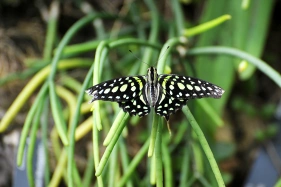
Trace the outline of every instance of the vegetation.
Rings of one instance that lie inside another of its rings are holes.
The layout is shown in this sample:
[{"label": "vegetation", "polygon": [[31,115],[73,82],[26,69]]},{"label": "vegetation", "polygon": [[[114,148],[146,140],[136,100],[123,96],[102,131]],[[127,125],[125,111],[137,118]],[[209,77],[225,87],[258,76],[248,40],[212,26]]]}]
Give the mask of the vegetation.
[{"label": "vegetation", "polygon": [[[69,186],[89,186],[94,184],[98,186],[147,186],[151,185],[164,186],[222,186],[233,183],[236,175],[222,165],[234,157],[239,147],[233,134],[229,137],[223,136],[223,132],[231,133],[230,124],[236,125],[232,120],[237,119],[241,110],[248,116],[253,116],[265,121],[272,119],[275,106],[274,102],[261,101],[261,110],[255,108],[254,100],[247,102],[249,96],[257,94],[260,80],[258,75],[272,83],[271,90],[281,87],[281,75],[266,62],[260,59],[264,52],[274,0],[260,2],[243,0],[239,1],[216,0],[187,2],[174,1],[156,2],[148,0],[143,1],[125,1],[117,6],[118,11],[105,10],[98,12],[86,1],[73,1],[71,5],[83,15],[73,23],[67,21],[68,27],[61,39],[59,27],[65,17],[60,15],[61,8],[67,5],[53,0],[49,7],[43,57],[35,60],[29,58],[24,71],[9,74],[0,79],[0,85],[6,85],[16,80],[22,79],[29,80],[0,121],[0,132],[4,133],[10,128],[15,117],[34,95],[35,97],[29,109],[22,128],[17,157],[17,165],[22,165],[26,141],[30,136],[30,144],[27,151],[27,167],[30,186],[35,186],[33,166],[34,148],[37,136],[43,139],[46,162],[45,173],[45,183],[51,186],[58,186],[64,183]],[[172,73],[196,77],[218,85],[227,91],[220,100],[210,99],[200,99],[189,101],[188,105],[171,117],[170,124],[172,132],[170,137],[165,120],[153,113],[144,118],[132,117],[122,111],[116,103],[97,101],[92,105],[88,103],[91,98],[84,93],[87,88],[106,80],[119,77],[146,74],[148,65],[157,66],[158,73]],[[276,135],[277,129],[273,128],[265,139],[261,131],[257,131],[261,141]],[[75,77],[72,71],[79,71],[80,78]],[[88,161],[80,165],[78,157]],[[51,159],[55,164],[55,168],[50,168]]]}]

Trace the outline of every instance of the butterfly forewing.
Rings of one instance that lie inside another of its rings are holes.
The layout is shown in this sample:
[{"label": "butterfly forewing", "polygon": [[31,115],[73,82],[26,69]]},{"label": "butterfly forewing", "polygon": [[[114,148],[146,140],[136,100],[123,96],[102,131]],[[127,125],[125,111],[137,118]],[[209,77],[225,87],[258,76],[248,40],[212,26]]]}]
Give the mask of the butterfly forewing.
[{"label": "butterfly forewing", "polygon": [[96,100],[114,101],[119,102],[124,102],[133,100],[135,98],[140,96],[142,92],[142,90],[146,82],[146,77],[144,76],[133,76],[131,77],[126,77],[110,80],[96,85],[86,90],[86,91],[89,95],[93,96],[92,102]]},{"label": "butterfly forewing", "polygon": [[225,91],[221,88],[211,83],[198,79],[190,77],[170,74],[171,75],[159,75],[159,77],[158,81],[162,88],[164,93],[171,96],[171,97],[179,99],[190,99],[207,97],[220,98],[224,92]]}]

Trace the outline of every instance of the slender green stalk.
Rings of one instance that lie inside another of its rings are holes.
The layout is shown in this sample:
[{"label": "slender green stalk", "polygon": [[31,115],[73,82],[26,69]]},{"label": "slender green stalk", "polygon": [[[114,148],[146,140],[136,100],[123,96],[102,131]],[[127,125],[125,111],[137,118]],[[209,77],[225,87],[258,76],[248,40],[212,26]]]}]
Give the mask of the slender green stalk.
[{"label": "slender green stalk", "polygon": [[[34,76],[33,77],[23,89],[14,101],[7,111],[5,115],[0,122],[0,132],[3,132],[9,126],[11,122],[22,107],[23,107],[27,100],[35,91],[42,83],[46,78],[50,72],[50,66],[47,66],[39,72]],[[62,60],[59,62],[58,69],[70,69],[76,67],[87,67],[91,64],[88,60],[82,59],[68,59],[66,60]],[[43,89],[43,87],[40,88]]]},{"label": "slender green stalk", "polygon": [[128,167],[126,168],[126,172],[125,172],[116,186],[121,187],[125,185],[129,178],[134,172],[139,163],[140,163],[147,152],[149,145],[149,141],[148,139],[142,147],[137,154],[138,155],[135,155],[133,159],[130,163]]},{"label": "slender green stalk", "polygon": [[52,65],[51,70],[49,77],[49,81],[50,81],[54,80],[57,69],[57,65],[62,54],[62,52],[65,47],[77,32],[92,21],[98,17],[108,18],[112,18],[112,15],[98,14],[89,14],[75,23],[66,33],[59,44],[56,52],[54,57],[52,61]]},{"label": "slender green stalk", "polygon": [[[160,19],[160,15],[158,11],[157,7],[154,1],[149,0],[145,0],[144,2],[148,7],[150,11],[151,15],[151,24],[150,31],[149,35],[148,40],[150,43],[157,43],[158,38],[159,34],[159,30],[160,24],[159,25]],[[149,48],[146,48],[143,54],[143,56],[142,61],[147,63],[149,64],[153,63],[151,62],[153,51],[153,50]],[[145,74],[147,68],[146,64],[142,63],[139,72],[139,74]]]},{"label": "slender green stalk", "polygon": [[56,93],[57,95],[66,102],[67,106],[68,115],[70,120],[69,119],[69,124],[71,124],[73,119],[74,114],[76,109],[76,96],[69,90],[61,86],[57,85],[56,87],[55,85]]},{"label": "slender green stalk", "polygon": [[221,175],[220,171],[216,162],[213,154],[203,133],[193,116],[188,108],[189,107],[183,107],[183,111],[192,127],[192,128],[196,134],[204,152],[205,152],[206,155],[216,179],[219,187],[224,187],[225,185]]},{"label": "slender green stalk", "polygon": [[187,180],[189,181],[182,187],[192,187],[196,180],[195,174],[193,174],[190,179],[191,180]]},{"label": "slender green stalk", "polygon": [[213,47],[205,47],[195,48],[188,51],[187,55],[191,55],[208,54],[223,54],[235,56],[235,57],[243,59],[249,62],[255,66],[262,72],[270,78],[280,87],[281,87],[281,78],[280,73],[279,73],[276,71],[265,62],[249,54],[238,49],[233,48],[229,47],[221,47],[215,46]]},{"label": "slender green stalk", "polygon": [[88,159],[86,168],[85,173],[84,175],[82,184],[84,187],[89,186],[90,186],[92,179],[94,171],[94,159],[92,154],[92,151],[90,151],[91,153],[89,154],[88,155]]},{"label": "slender green stalk", "polygon": [[202,24],[191,28],[187,29],[184,30],[183,35],[187,37],[193,36],[207,31],[208,30],[212,28],[214,28],[218,25],[232,18],[231,17],[230,15],[224,15],[222,16],[221,16],[215,19]]},{"label": "slender green stalk", "polygon": [[57,26],[59,13],[59,3],[58,1],[54,1],[51,3],[51,7],[48,21],[47,28],[46,38],[45,43],[43,55],[43,58],[47,60],[51,60],[53,50],[54,42],[55,42]]},{"label": "slender green stalk", "polygon": [[49,106],[48,99],[45,99],[45,104],[44,102],[45,107],[43,109],[41,120],[41,124],[42,138],[44,153],[45,160],[44,177],[45,184],[49,184],[50,178],[50,170],[48,148],[48,142],[49,144],[48,135],[48,131],[49,113]]},{"label": "slender green stalk", "polygon": [[173,11],[176,24],[176,34],[177,36],[181,36],[182,34],[183,29],[184,31],[184,25],[185,21],[183,13],[181,6],[180,1],[170,1],[170,2],[172,6],[172,11]]},{"label": "slender green stalk", "polygon": [[62,151],[57,164],[56,167],[56,168],[49,184],[47,185],[50,187],[57,187],[59,184],[64,171],[65,171],[65,167],[67,160],[67,154],[65,150]]},{"label": "slender green stalk", "polygon": [[[61,84],[64,85],[64,86],[69,88],[74,91],[78,94],[81,92],[82,94],[82,86],[80,82],[74,78],[69,76],[69,75],[64,74],[60,79]],[[85,96],[85,94],[83,91],[83,96]]]},{"label": "slender green stalk", "polygon": [[212,120],[216,126],[220,127],[223,126],[224,122],[223,121],[219,115],[217,113],[206,100],[202,99],[203,100],[196,99],[198,100],[195,100],[198,105],[202,108],[202,110],[206,112],[208,119]]},{"label": "slender green stalk", "polygon": [[104,146],[108,146],[109,144],[112,140],[119,126],[124,118],[126,114],[127,113],[123,112],[123,110],[120,110],[120,111],[114,121],[105,139],[103,143]]},{"label": "slender green stalk", "polygon": [[165,176],[164,174],[165,187],[172,187],[173,185],[173,176],[172,172],[173,174],[172,167],[171,158],[168,148],[168,144],[166,143],[162,143],[162,152],[163,158],[164,172]]},{"label": "slender green stalk", "polygon": [[54,82],[50,81],[49,82],[49,90],[51,106],[53,116],[58,133],[64,145],[68,145],[67,131],[67,127],[65,119],[63,117],[62,109],[59,101],[56,94]]},{"label": "slender green stalk", "polygon": [[156,185],[156,161],[155,150],[154,153],[152,156],[150,164],[150,184],[154,186]]},{"label": "slender green stalk", "polygon": [[74,156],[75,140],[75,131],[78,124],[80,113],[81,104],[83,101],[84,95],[84,91],[86,88],[92,76],[92,73],[94,69],[94,65],[92,65],[87,74],[77,99],[76,109],[72,118],[71,121],[69,133],[69,140],[68,159],[69,157],[68,163],[67,172],[69,180],[69,185],[72,186],[73,184],[72,176],[73,168],[73,164],[72,160],[74,160]]},{"label": "slender green stalk", "polygon": [[[101,41],[96,51],[95,59],[94,64],[93,84],[94,85],[100,83],[100,79],[101,73],[100,72],[102,65],[101,67],[102,60],[106,60],[105,59],[101,57],[105,56],[103,55],[104,51],[106,54],[107,50],[107,41]],[[98,130],[102,130],[102,127],[100,115],[100,108],[99,101],[95,101],[94,104],[94,109],[95,107],[94,113],[95,119],[94,117],[95,122],[95,126],[96,126]]]},{"label": "slender green stalk", "polygon": [[36,144],[37,136],[37,132],[39,128],[40,117],[44,106],[44,101],[42,100],[41,99],[38,105],[38,109],[33,117],[34,117],[33,122],[32,129],[31,129],[29,145],[27,155],[27,174],[29,185],[30,186],[32,187],[35,186],[35,181],[34,176],[33,165],[34,151]]},{"label": "slender green stalk", "polygon": [[[162,187],[163,185],[163,171],[162,154],[162,128],[163,124],[161,121],[158,125],[156,140],[155,154],[156,164],[156,183],[157,187]],[[154,118],[157,117],[159,118],[159,116],[154,116]],[[157,115],[156,113],[155,115]]]},{"label": "slender green stalk", "polygon": [[[6,75],[5,76],[5,77],[0,78],[0,86],[2,86],[11,82],[19,80],[26,80],[28,79],[39,71],[46,66],[49,62],[45,62],[41,60],[38,62],[41,63],[33,67],[28,68],[19,72],[10,73]],[[36,63],[35,61],[34,63]]]},{"label": "slender green stalk", "polygon": [[[117,40],[111,41],[108,43],[108,47],[112,49],[112,48],[116,48],[124,45],[137,45],[146,46],[156,49],[160,49],[161,47],[160,45],[150,42],[149,42],[145,40],[134,38],[122,38]],[[146,62],[145,60],[144,62]]]},{"label": "slender green stalk", "polygon": [[[100,163],[99,148],[99,136],[97,127],[96,127],[94,118],[93,119],[93,125],[92,129],[94,130],[92,130],[93,136],[93,152],[94,158],[95,170],[96,172],[98,168]],[[104,186],[103,185],[103,181],[101,176],[99,176],[97,177],[98,185],[100,187]],[[94,117],[96,117],[95,116],[93,113]]]},{"label": "slender green stalk", "polygon": [[17,160],[17,164],[19,167],[22,163],[23,156],[24,154],[24,150],[28,133],[29,130],[33,119],[34,114],[35,115],[37,108],[40,104],[42,99],[46,93],[48,89],[48,84],[47,86],[46,82],[40,91],[33,105],[28,113],[27,117],[24,124],[22,131],[18,148]]},{"label": "slender green stalk", "polygon": [[183,157],[182,165],[180,173],[181,173],[180,178],[180,182],[179,187],[185,187],[187,183],[190,179],[190,172],[189,174],[190,168],[190,159],[191,151],[190,147],[188,143],[186,143],[186,145],[184,147],[184,153],[182,159]]},{"label": "slender green stalk", "polygon": [[127,112],[126,114],[122,121],[119,125],[118,130],[117,128],[116,132],[114,136],[107,147],[104,153],[96,170],[95,176],[100,176],[106,164],[113,149],[116,144],[118,139],[126,125],[126,122],[129,116],[129,115]]},{"label": "slender green stalk", "polygon": [[195,172],[201,175],[203,175],[205,171],[204,163],[203,154],[200,148],[200,146],[197,140],[199,139],[198,135],[195,133],[194,132],[193,128],[192,131],[191,136],[192,136],[194,141],[193,142],[191,145],[192,150],[193,152],[193,156],[194,168]]},{"label": "slender green stalk", "polygon": [[116,183],[116,175],[118,167],[117,156],[119,155],[117,153],[118,149],[118,145],[115,145],[111,154],[109,164],[108,176],[109,180],[108,182],[108,186],[114,186]]},{"label": "slender green stalk", "polygon": [[[119,140],[119,149],[120,149],[119,151],[121,155],[122,167],[123,173],[123,178],[121,178],[121,181],[124,177],[124,174],[127,174],[128,173],[129,165],[128,151],[125,144],[124,139],[121,137]],[[133,183],[131,179],[127,178],[126,179],[126,187],[133,187]],[[120,179],[119,181],[121,182]]]},{"label": "slender green stalk", "polygon": [[156,137],[158,127],[158,123],[159,119],[158,117],[154,118],[153,119],[151,133],[150,140],[150,144],[148,152],[148,157],[152,157],[152,156],[154,152]]},{"label": "slender green stalk", "polygon": [[[75,187],[84,187],[82,185],[82,181],[78,170],[75,163],[75,160],[72,160],[74,167],[75,165],[73,173],[75,175],[73,175],[75,183]],[[69,182],[69,180],[67,180],[67,185]],[[65,172],[64,174],[66,174]]]},{"label": "slender green stalk", "polygon": [[176,37],[168,40],[163,46],[160,53],[158,61],[157,70],[159,74],[163,74],[164,72],[165,67],[167,59],[170,54],[171,49],[176,46],[180,44],[186,44],[187,41],[182,37]]}]

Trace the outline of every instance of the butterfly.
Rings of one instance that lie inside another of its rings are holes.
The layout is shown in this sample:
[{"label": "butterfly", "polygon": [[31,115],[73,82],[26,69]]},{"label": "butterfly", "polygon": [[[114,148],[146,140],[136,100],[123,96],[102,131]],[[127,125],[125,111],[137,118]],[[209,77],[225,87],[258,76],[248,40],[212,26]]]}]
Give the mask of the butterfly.
[{"label": "butterfly", "polygon": [[157,69],[151,66],[147,71],[147,75],[131,76],[114,79],[103,82],[87,89],[86,93],[93,97],[92,98],[91,102],[98,100],[117,102],[124,112],[127,112],[131,115],[137,115],[141,117],[150,113],[152,107],[158,115],[163,116],[168,123],[170,115],[174,113],[185,105],[186,105],[187,101],[191,99],[202,98],[207,97],[220,98],[224,92],[224,90],[218,86],[203,80],[186,76],[182,76],[174,74],[157,74]]}]

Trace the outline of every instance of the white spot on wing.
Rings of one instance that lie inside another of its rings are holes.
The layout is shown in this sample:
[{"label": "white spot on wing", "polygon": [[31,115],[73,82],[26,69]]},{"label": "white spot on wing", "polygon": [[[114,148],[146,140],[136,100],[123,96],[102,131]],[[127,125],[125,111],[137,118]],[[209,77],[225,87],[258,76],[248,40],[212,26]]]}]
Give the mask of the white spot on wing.
[{"label": "white spot on wing", "polygon": [[105,94],[109,93],[110,89],[108,88],[104,91],[104,95]]}]

